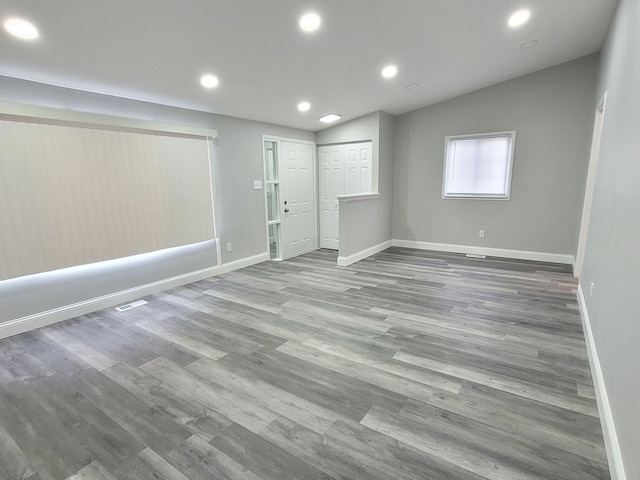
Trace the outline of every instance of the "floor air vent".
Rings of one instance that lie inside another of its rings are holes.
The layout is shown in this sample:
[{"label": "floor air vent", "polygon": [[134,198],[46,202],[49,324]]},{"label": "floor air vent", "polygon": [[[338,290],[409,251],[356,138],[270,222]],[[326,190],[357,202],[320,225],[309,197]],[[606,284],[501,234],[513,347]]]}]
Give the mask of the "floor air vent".
[{"label": "floor air vent", "polygon": [[485,255],[475,254],[468,253],[467,255],[466,253],[466,257],[471,258],[481,259],[485,259],[486,257]]},{"label": "floor air vent", "polygon": [[116,310],[121,312],[129,310],[148,303],[148,302],[143,300],[139,300],[134,302],[116,307]]}]

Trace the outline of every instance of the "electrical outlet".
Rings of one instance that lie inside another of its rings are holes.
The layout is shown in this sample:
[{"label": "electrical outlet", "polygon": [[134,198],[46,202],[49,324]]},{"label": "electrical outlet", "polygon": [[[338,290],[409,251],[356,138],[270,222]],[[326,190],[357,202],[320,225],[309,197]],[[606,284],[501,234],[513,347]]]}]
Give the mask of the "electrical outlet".
[{"label": "electrical outlet", "polygon": [[479,230],[479,236],[480,238],[484,238],[485,236],[485,231],[483,230]]},{"label": "electrical outlet", "polygon": [[226,248],[227,252],[231,252],[232,250],[232,243],[227,243]]}]

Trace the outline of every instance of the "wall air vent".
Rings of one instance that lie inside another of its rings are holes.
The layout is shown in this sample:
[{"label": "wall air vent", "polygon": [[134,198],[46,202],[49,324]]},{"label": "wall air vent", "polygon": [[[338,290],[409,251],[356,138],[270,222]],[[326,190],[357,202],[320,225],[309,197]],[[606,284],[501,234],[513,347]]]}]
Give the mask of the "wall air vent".
[{"label": "wall air vent", "polygon": [[149,302],[143,300],[139,300],[134,302],[116,307],[116,311],[123,312],[137,307],[148,303]]}]

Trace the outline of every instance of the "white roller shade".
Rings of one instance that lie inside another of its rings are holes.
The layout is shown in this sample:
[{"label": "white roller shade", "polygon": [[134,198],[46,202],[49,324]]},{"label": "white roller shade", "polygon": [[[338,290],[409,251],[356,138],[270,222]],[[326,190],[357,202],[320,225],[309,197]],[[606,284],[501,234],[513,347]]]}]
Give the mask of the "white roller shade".
[{"label": "white roller shade", "polygon": [[212,199],[212,182],[210,170],[209,141],[206,137],[138,129],[0,115],[0,280],[67,267],[112,259],[209,240],[215,238]]}]

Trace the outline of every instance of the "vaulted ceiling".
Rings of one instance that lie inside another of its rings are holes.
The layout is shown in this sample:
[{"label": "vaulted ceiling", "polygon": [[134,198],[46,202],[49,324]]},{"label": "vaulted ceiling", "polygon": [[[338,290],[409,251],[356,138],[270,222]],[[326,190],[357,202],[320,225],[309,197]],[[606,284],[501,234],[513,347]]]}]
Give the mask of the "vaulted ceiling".
[{"label": "vaulted ceiling", "polygon": [[[325,126],[317,118],[328,113],[340,113],[344,121],[379,109],[395,115],[599,51],[616,6],[615,0],[307,0],[4,0],[0,5],[0,20],[19,17],[35,23],[40,37],[29,41],[19,40],[0,30],[0,75],[106,94],[318,131]],[[297,21],[307,12],[316,12],[323,20],[318,31],[303,33]],[[507,26],[509,15],[524,7],[532,12],[529,21],[518,29]],[[200,85],[200,77],[208,72],[219,77],[218,87],[207,90]],[[384,65],[397,65],[397,76],[386,80],[380,73]],[[307,112],[298,112],[297,104],[307,100],[312,106]],[[529,49],[520,47],[533,39],[538,43]]]}]

